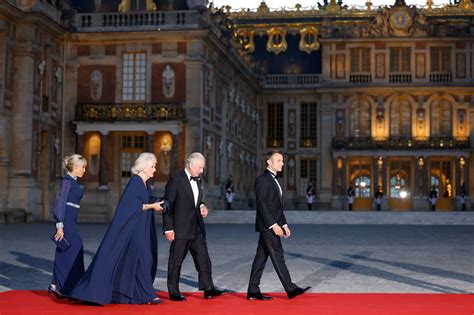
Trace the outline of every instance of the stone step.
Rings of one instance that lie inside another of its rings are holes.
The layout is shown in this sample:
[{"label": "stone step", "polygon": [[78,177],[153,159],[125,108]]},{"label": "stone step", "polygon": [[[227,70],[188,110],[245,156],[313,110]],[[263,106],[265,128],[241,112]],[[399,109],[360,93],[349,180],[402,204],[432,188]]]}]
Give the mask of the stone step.
[{"label": "stone step", "polygon": [[[413,211],[399,212],[392,212],[384,211],[380,212],[368,211],[314,211],[286,210],[285,216],[289,224],[358,224],[401,225],[474,225],[474,212],[471,211],[467,212],[417,212]],[[210,212],[208,216],[205,220],[206,223],[216,223],[255,224],[255,210],[218,210]]]}]

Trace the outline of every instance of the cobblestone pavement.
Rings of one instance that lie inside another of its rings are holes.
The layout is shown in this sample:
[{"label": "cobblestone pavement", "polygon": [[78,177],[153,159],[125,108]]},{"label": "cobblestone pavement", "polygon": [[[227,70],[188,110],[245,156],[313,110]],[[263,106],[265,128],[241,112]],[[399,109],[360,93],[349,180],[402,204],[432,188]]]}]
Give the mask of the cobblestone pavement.
[{"label": "cobblestone pavement", "polygon": [[[474,293],[474,226],[358,225],[292,225],[292,237],[283,241],[287,264],[294,282],[302,286],[312,286],[311,292],[384,292],[421,293]],[[48,238],[53,232],[53,223],[35,223],[31,224],[0,224],[0,292],[12,289],[46,289],[50,281],[54,251],[54,245]],[[252,260],[254,256],[258,237],[252,225],[208,224],[208,245],[213,267],[214,282],[218,287],[240,292],[246,292]],[[107,228],[107,224],[80,224],[81,233],[85,241],[85,264],[88,266]],[[169,243],[159,234],[159,250],[158,272],[154,285],[159,290],[166,290],[166,272]],[[181,291],[197,291],[197,274],[189,254],[182,270]],[[283,289],[269,260],[262,281],[262,292],[277,292]]]}]

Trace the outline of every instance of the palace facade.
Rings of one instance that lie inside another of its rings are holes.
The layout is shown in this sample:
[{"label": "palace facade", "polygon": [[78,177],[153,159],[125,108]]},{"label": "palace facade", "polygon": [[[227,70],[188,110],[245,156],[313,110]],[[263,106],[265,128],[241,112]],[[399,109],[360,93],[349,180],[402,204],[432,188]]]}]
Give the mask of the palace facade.
[{"label": "palace facade", "polygon": [[22,210],[32,214],[33,220],[49,220],[61,176],[61,159],[66,154],[76,152],[85,156],[88,163],[81,217],[85,221],[106,221],[110,219],[121,192],[131,175],[129,170],[138,154],[145,151],[154,152],[159,159],[153,187],[160,195],[169,177],[184,166],[184,159],[191,152],[200,151],[208,158],[204,178],[209,205],[214,209],[224,209],[224,188],[228,177],[232,174],[236,196],[234,208],[254,209],[253,183],[256,175],[264,169],[264,153],[272,148],[284,151],[286,162],[283,177],[288,209],[306,209],[306,186],[312,181],[316,195],[314,209],[335,210],[347,209],[346,191],[351,184],[355,192],[354,210],[374,210],[374,191],[379,187],[384,193],[382,210],[430,210],[427,196],[433,187],[439,192],[437,210],[459,210],[463,188],[467,210],[472,207],[469,195],[473,196],[474,82],[474,10],[470,0],[435,8],[429,0],[425,7],[407,6],[402,0],[386,7],[350,8],[332,1],[316,8],[270,10],[263,1],[257,10],[232,11],[229,7],[217,9],[203,1],[103,0],[89,1],[10,0],[0,2],[0,211]]}]

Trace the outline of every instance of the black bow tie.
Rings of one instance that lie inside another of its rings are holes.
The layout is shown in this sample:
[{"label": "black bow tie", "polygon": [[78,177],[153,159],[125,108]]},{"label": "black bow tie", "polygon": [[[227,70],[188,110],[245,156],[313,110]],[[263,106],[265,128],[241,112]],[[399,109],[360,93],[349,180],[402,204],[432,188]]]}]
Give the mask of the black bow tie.
[{"label": "black bow tie", "polygon": [[190,176],[190,181],[195,180],[195,181],[199,181],[200,180],[199,176]]},{"label": "black bow tie", "polygon": [[273,174],[272,172],[273,177],[276,179],[280,178],[279,177],[277,172],[277,174]]}]

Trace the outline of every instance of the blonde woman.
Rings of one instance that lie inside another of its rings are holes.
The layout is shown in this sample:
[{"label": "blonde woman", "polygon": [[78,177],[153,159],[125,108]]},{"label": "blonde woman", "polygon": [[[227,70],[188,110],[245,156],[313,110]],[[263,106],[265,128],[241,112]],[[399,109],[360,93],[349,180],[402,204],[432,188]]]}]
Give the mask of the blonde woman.
[{"label": "blonde woman", "polygon": [[55,203],[53,212],[56,223],[56,232],[53,239],[63,244],[68,244],[67,248],[59,246],[56,247],[52,279],[49,289],[49,294],[53,294],[58,298],[62,298],[69,295],[71,291],[84,274],[83,249],[83,241],[80,235],[76,224],[78,215],[80,208],[80,201],[83,195],[83,190],[76,180],[82,177],[86,170],[87,161],[80,155],[75,154],[64,157],[63,163],[63,167],[67,173],[63,178],[59,195]]},{"label": "blonde woman", "polygon": [[152,196],[152,191],[147,182],[152,177],[156,170],[156,156],[151,153],[141,153],[132,169],[133,174],[122,194],[116,209],[114,217],[89,268],[73,291],[71,296],[76,299],[101,305],[113,303],[132,304],[157,304],[161,302],[157,297],[153,285],[157,268],[157,242],[153,211],[161,211],[163,201],[158,202],[158,198]]}]

